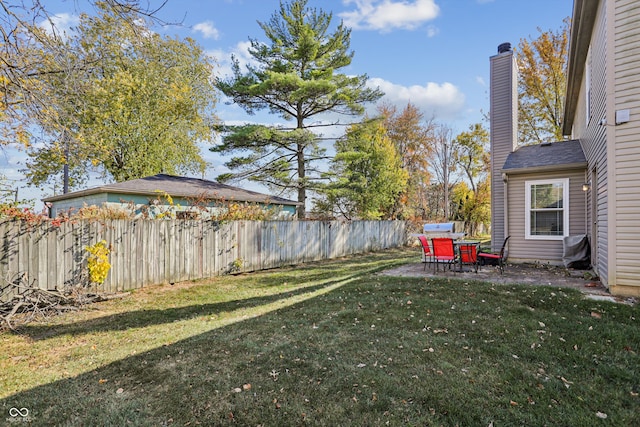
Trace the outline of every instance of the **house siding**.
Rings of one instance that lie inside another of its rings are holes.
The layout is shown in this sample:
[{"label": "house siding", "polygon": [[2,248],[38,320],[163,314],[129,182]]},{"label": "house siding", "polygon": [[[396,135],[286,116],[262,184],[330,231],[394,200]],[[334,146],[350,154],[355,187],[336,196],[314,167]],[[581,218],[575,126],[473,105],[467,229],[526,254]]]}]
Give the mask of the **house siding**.
[{"label": "house siding", "polygon": [[[640,2],[632,0],[613,0],[597,2],[597,12],[590,43],[591,62],[585,65],[590,68],[591,120],[586,124],[586,80],[582,81],[578,104],[573,116],[572,137],[580,139],[589,167],[587,177],[594,177],[591,181],[588,222],[595,231],[595,236],[591,235],[594,268],[603,283],[613,294],[640,295],[640,267],[637,244],[640,239],[640,199],[638,195],[638,173],[640,165],[640,76],[637,71],[640,67]],[[616,124],[616,111],[627,110],[629,114],[629,122]]]},{"label": "house siding", "polygon": [[[504,206],[504,185],[502,179],[502,168],[508,155],[512,152],[517,141],[517,120],[512,112],[517,110],[517,68],[513,53],[513,51],[496,55],[490,58],[491,78],[490,86],[491,94],[490,117],[491,127],[490,134],[491,148],[491,200],[492,206]],[[505,236],[505,214],[504,209],[492,209],[491,213],[492,235],[492,251],[499,251]]]},{"label": "house siding", "polygon": [[587,225],[584,218],[586,196],[582,189],[584,178],[584,170],[574,170],[542,173],[538,172],[527,174],[510,175],[508,180],[507,189],[508,217],[510,239],[508,249],[508,257],[511,262],[540,262],[558,265],[562,263],[563,247],[563,240],[525,240],[525,187],[525,181],[569,178],[569,235],[582,235],[586,233]]},{"label": "house siding", "polygon": [[610,168],[607,141],[610,127],[601,125],[601,120],[604,119],[606,124],[613,121],[608,116],[607,97],[609,85],[607,71],[610,58],[606,41],[607,27],[607,15],[605,7],[606,2],[601,2],[597,15],[591,45],[592,52],[590,65],[592,70],[591,89],[592,99],[590,104],[592,109],[591,118],[585,132],[587,142],[586,146],[590,147],[589,154],[585,154],[591,167],[590,171],[595,170],[596,182],[590,184],[595,187],[589,194],[588,203],[592,203],[590,197],[595,197],[596,212],[594,213],[596,236],[591,236],[593,231],[589,230],[589,237],[596,242],[592,251],[595,255],[592,261],[595,271],[604,278],[603,282],[606,286],[609,263],[609,198],[608,185]]},{"label": "house siding", "polygon": [[614,109],[611,120],[615,120],[615,111],[630,110],[629,122],[614,126],[613,131],[615,135],[610,150],[614,157],[611,162],[613,182],[609,182],[615,204],[610,208],[612,240],[615,250],[610,259],[612,265],[608,273],[608,281],[612,284],[611,291],[616,292],[636,295],[640,294],[640,268],[638,244],[640,240],[640,197],[638,197],[638,173],[640,169],[640,75],[638,71],[640,67],[640,3],[632,0],[617,0],[607,7],[614,16],[614,34],[611,41],[615,64],[613,76],[614,85]]},{"label": "house siding", "polygon": [[[590,81],[586,82],[586,73],[581,85],[579,97],[575,114],[572,137],[580,140],[590,168],[585,176],[585,181],[590,183],[591,189],[587,194],[587,206],[594,206],[595,212],[587,209],[587,224],[595,226],[586,228],[592,248],[592,264],[594,269],[600,276],[603,284],[607,285],[609,254],[609,194],[608,190],[609,158],[607,147],[607,139],[612,127],[606,124],[614,123],[615,118],[613,114],[608,114],[607,97],[609,84],[607,72],[610,56],[606,41],[607,23],[606,2],[600,2],[593,30],[590,48],[591,54],[587,59],[587,63],[585,67],[590,69]],[[587,100],[587,84],[589,84],[590,112],[586,112]],[[592,172],[595,177],[595,183],[591,178]],[[605,123],[601,124],[603,119]]]},{"label": "house siding", "polygon": [[66,214],[72,214],[77,213],[79,209],[85,206],[101,206],[107,202],[107,195],[103,193],[101,194],[94,194],[71,199],[62,200],[51,203],[50,214],[51,217],[55,217]]}]

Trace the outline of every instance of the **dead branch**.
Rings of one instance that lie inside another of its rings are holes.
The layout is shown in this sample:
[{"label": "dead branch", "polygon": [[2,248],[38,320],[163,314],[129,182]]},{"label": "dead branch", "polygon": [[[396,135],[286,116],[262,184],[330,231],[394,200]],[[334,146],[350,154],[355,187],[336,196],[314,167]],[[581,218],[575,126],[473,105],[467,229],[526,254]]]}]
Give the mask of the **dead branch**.
[{"label": "dead branch", "polygon": [[39,289],[33,286],[17,285],[13,289],[20,288],[20,293],[3,302],[0,301],[0,330],[7,329],[15,331],[17,326],[23,325],[36,320],[41,320],[67,312],[79,310],[82,306],[93,303],[122,297],[127,294],[114,294],[104,295],[88,293],[82,289],[64,290],[47,290]]}]

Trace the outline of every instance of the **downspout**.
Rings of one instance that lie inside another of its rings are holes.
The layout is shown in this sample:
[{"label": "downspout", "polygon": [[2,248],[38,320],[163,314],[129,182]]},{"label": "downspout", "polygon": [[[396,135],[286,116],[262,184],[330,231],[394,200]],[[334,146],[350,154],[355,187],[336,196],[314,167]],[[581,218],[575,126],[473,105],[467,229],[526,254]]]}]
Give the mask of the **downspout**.
[{"label": "downspout", "polygon": [[[504,214],[504,234],[505,240],[509,235],[509,221],[508,214],[509,210],[508,208],[509,204],[508,200],[508,175],[503,172],[502,175],[503,186],[504,196],[504,204],[503,208]],[[502,245],[501,241],[499,245]],[[493,241],[492,244],[493,246]]]},{"label": "downspout", "polygon": [[585,173],[583,188],[582,188],[584,195],[584,203],[585,207],[584,212],[585,213],[584,218],[584,234],[589,237],[589,225],[588,210],[589,202],[588,197],[590,190],[591,182],[590,184],[589,175],[590,174],[589,170],[586,170]]}]

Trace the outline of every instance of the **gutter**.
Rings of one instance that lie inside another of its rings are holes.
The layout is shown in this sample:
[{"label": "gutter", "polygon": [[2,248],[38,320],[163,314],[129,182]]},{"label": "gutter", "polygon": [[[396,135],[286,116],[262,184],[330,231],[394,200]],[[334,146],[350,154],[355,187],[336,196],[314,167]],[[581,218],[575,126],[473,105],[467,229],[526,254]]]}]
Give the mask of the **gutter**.
[{"label": "gutter", "polygon": [[509,175],[524,174],[534,173],[541,172],[564,171],[571,170],[586,169],[589,163],[585,162],[574,163],[559,165],[538,166],[534,167],[529,167],[506,169],[502,169],[502,172]]}]

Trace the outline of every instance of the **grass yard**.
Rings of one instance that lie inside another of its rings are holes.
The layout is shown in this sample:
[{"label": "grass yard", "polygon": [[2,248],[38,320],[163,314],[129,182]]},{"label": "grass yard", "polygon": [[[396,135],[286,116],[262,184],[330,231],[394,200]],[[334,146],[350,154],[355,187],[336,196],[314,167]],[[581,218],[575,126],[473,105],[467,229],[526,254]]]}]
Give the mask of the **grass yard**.
[{"label": "grass yard", "polygon": [[515,426],[640,426],[640,308],[583,298],[579,290],[472,282],[445,279],[382,277],[374,273],[418,258],[417,251],[398,250],[253,274],[216,278],[208,281],[150,288],[135,292],[123,299],[101,303],[81,311],[22,328],[20,334],[0,333],[0,424],[30,421],[35,425],[102,426],[145,425],[340,426]]}]

